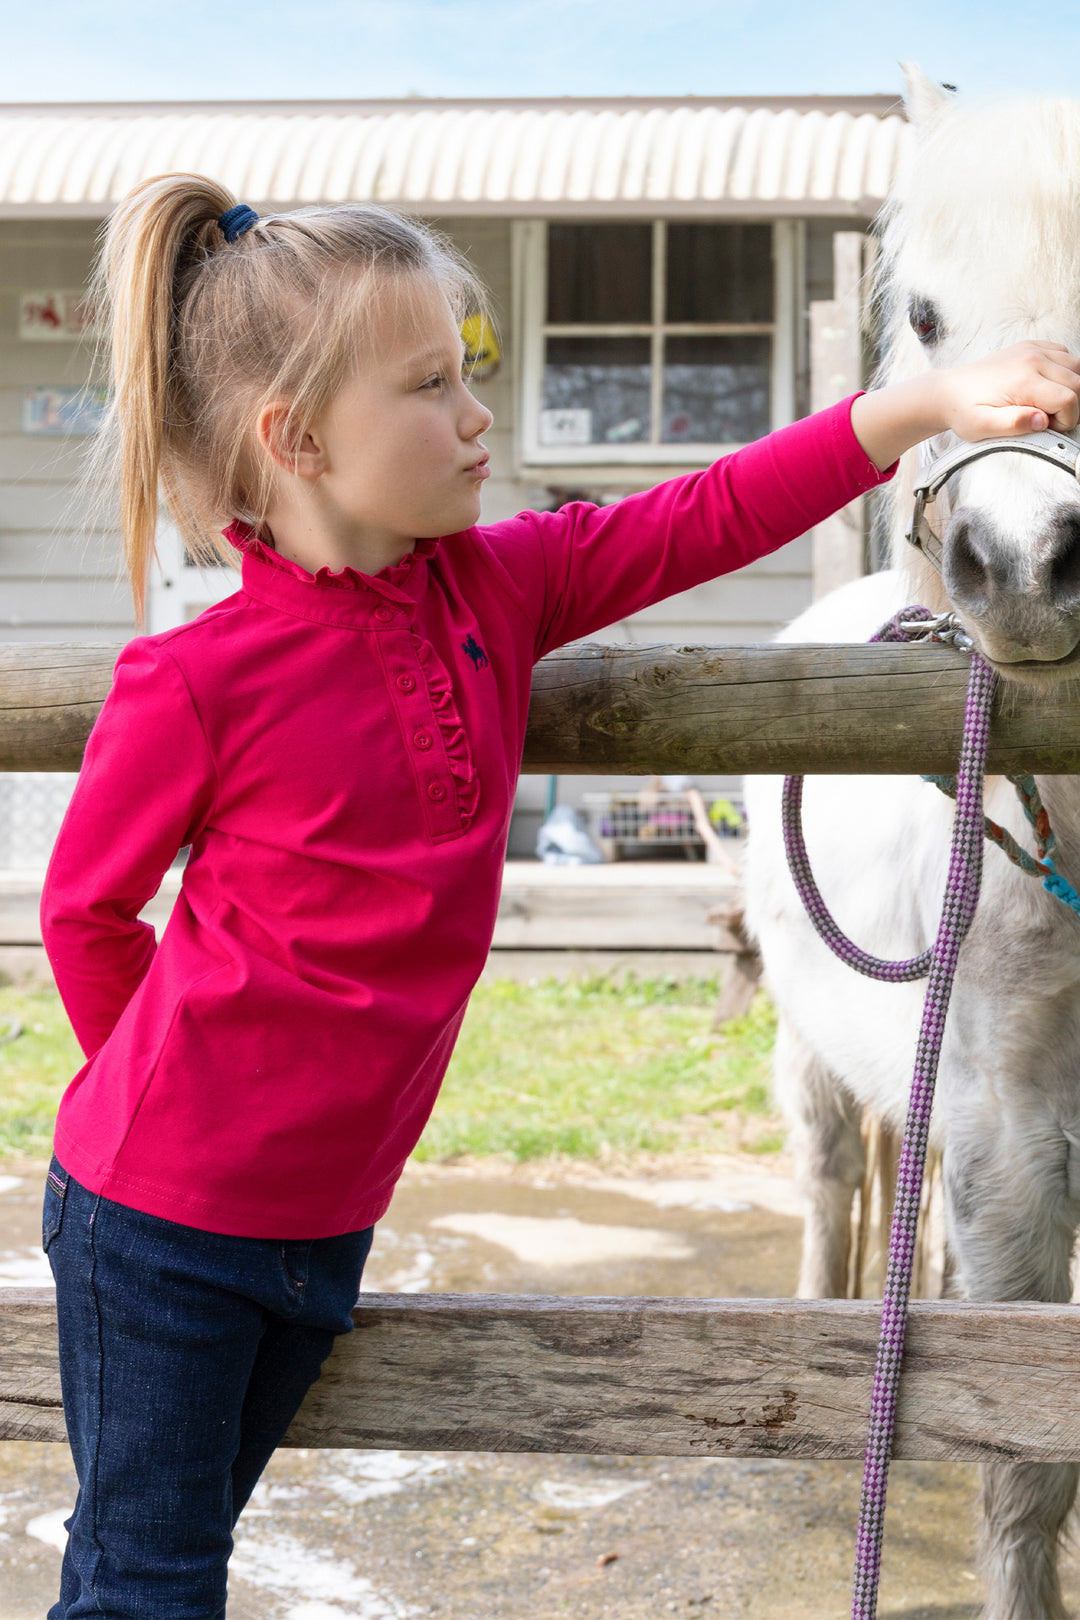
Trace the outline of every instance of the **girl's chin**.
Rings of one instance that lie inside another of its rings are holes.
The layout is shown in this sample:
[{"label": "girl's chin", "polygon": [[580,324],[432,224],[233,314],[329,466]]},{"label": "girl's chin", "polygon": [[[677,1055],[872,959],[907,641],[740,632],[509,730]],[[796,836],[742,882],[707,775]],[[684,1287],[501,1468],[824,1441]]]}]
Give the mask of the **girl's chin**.
[{"label": "girl's chin", "polygon": [[482,504],[479,488],[474,495],[466,501],[455,503],[455,517],[453,529],[444,529],[442,533],[455,532],[474,526],[479,520],[481,514]]}]

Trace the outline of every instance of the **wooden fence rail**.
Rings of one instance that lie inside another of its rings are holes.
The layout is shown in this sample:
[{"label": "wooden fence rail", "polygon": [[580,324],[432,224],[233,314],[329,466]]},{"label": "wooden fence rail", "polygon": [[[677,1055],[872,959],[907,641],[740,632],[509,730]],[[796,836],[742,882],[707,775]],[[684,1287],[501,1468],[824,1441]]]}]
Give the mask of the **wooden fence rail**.
[{"label": "wooden fence rail", "polygon": [[[559,774],[933,772],[954,771],[959,748],[968,665],[965,655],[936,646],[778,646],[771,644],[740,647],[575,647],[550,655],[535,670],[523,768]],[[93,719],[107,691],[118,647],[87,645],[10,645],[0,647],[0,770],[77,770]],[[1008,687],[998,693],[989,758],[990,769],[1080,773],[1080,707],[1069,684],[1043,693]]]},{"label": "wooden fence rail", "polygon": [[[863,1452],[880,1306],[866,1301],[777,1301],[370,1295],[354,1311],[356,1331],[340,1340],[285,1439],[292,1446],[656,1455],[854,1458]],[[919,1302],[912,1309],[894,1455],[919,1460],[996,1456],[1039,1461],[1080,1460],[1080,1308],[1034,1304],[999,1305]],[[0,1439],[63,1441],[54,1298],[50,1290],[4,1290],[0,1295]]]}]

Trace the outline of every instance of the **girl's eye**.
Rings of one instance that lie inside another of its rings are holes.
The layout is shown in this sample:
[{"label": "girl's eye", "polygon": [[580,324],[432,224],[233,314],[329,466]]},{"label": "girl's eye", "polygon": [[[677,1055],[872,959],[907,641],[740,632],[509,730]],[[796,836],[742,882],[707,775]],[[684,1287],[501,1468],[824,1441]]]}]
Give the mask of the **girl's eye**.
[{"label": "girl's eye", "polygon": [[436,374],[426,379],[421,386],[424,389],[436,390],[442,386],[446,379],[442,374]]},{"label": "girl's eye", "polygon": [[912,298],[909,308],[909,319],[912,328],[921,343],[928,345],[936,344],[942,336],[942,322],[936,307],[928,299]]}]

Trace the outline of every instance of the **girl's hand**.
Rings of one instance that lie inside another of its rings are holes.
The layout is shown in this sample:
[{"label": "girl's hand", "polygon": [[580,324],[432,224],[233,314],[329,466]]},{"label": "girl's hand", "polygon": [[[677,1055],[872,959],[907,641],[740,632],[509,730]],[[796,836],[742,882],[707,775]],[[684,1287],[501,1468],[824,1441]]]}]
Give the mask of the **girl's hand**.
[{"label": "girl's hand", "polygon": [[977,362],[953,368],[932,370],[917,379],[864,394],[853,405],[851,422],[857,437],[872,461],[883,470],[913,445],[949,429],[966,441],[1015,436],[1047,429],[1070,432],[1080,420],[1080,360],[1062,345],[1049,342],[1023,342]]}]

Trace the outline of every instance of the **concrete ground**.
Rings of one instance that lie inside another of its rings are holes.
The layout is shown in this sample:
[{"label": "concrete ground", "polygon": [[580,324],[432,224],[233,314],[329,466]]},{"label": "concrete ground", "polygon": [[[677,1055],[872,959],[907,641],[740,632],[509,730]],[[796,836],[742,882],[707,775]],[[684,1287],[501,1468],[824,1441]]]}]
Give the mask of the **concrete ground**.
[{"label": "concrete ground", "polygon": [[[429,1614],[452,1620],[664,1619],[668,1614],[706,1620],[840,1620],[850,1612],[848,1594],[860,1471],[856,1464],[300,1450],[277,1453],[238,1526],[230,1580],[229,1620],[398,1620]],[[795,1193],[786,1177],[749,1158],[638,1161],[607,1170],[477,1167],[412,1167],[378,1233],[364,1286],[375,1290],[782,1296],[793,1290],[799,1233]],[[881,1610],[891,1620],[958,1620],[976,1614],[979,1587],[974,1568],[974,1469],[960,1465],[895,1464],[893,1469]],[[54,1595],[75,1481],[65,1446],[0,1444],[0,1620],[43,1620]],[[49,1270],[38,1246],[43,1164],[4,1165],[0,1180],[0,1285],[46,1283]],[[1069,1564],[1070,1599],[1080,1599],[1076,1568]]]}]

